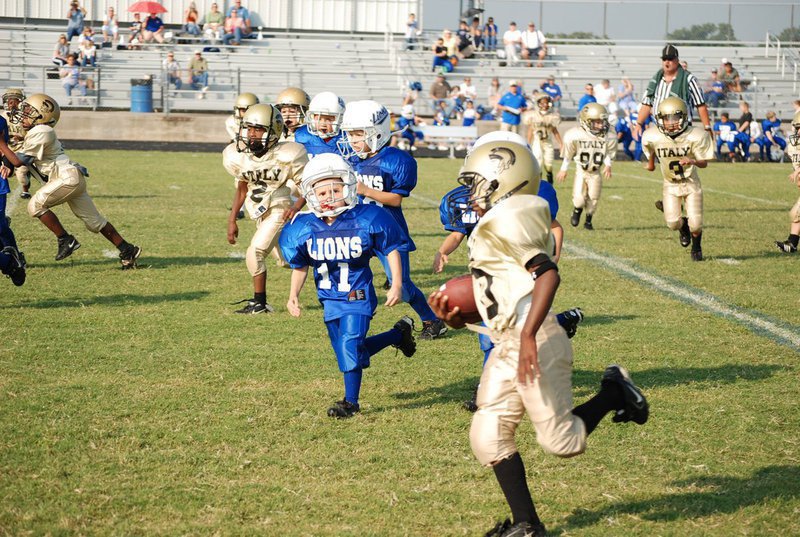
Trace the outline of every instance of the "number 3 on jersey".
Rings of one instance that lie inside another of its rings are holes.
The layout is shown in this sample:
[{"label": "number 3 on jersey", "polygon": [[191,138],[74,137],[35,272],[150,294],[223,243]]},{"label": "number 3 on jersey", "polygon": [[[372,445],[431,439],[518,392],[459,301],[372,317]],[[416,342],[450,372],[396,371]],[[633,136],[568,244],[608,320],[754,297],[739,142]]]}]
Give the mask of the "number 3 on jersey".
[{"label": "number 3 on jersey", "polygon": [[[346,263],[337,263],[337,266],[339,274],[339,281],[337,287],[337,292],[349,292],[351,289],[348,279],[349,279],[349,265]],[[332,288],[332,283],[327,263],[322,263],[318,269],[318,273],[321,279],[319,283],[319,288],[328,290]]]}]

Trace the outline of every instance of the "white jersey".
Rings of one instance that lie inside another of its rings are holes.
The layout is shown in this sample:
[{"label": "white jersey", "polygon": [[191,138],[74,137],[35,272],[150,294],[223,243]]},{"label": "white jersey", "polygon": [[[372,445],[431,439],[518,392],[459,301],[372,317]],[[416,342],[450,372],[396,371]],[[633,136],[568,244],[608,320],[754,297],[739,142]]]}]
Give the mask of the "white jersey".
[{"label": "white jersey", "polygon": [[579,125],[568,130],[564,136],[562,151],[562,159],[567,160],[574,160],[582,177],[586,178],[599,176],[599,171],[607,157],[610,161],[615,159],[617,147],[617,141],[615,137],[592,135]]},{"label": "white jersey", "polygon": [[86,176],[85,169],[70,160],[64,152],[62,144],[58,139],[53,128],[45,125],[37,125],[30,129],[23,140],[20,152],[34,158],[34,164],[29,170],[45,183],[52,179],[56,179],[65,172],[77,169]]},{"label": "white jersey", "polygon": [[292,201],[292,197],[300,197],[298,186],[301,182],[303,169],[308,161],[306,150],[302,145],[292,142],[281,142],[260,158],[250,153],[241,153],[236,150],[235,144],[229,144],[223,152],[223,166],[239,182],[246,182],[248,190],[244,204],[252,219],[258,219],[271,208],[277,205],[289,205]]},{"label": "white jersey", "polygon": [[534,286],[534,280],[525,265],[538,254],[547,254],[553,251],[549,205],[542,197],[530,195],[515,195],[499,203],[482,217],[470,235],[468,243],[470,260],[469,266],[473,276],[473,292],[482,319],[494,334],[498,334],[524,320],[523,313]]},{"label": "white jersey", "polygon": [[531,145],[533,147],[539,144],[546,146],[552,146],[552,136],[553,130],[557,129],[561,121],[560,115],[554,111],[547,113],[542,113],[537,107],[532,110],[528,111],[523,114],[522,121],[528,128],[533,130]]},{"label": "white jersey", "polygon": [[16,152],[21,150],[22,146],[22,142],[25,137],[26,133],[25,129],[22,126],[21,122],[12,122],[7,111],[3,110],[0,114],[6,121],[8,126],[9,142],[9,146],[11,150]]},{"label": "white jersey", "polygon": [[225,128],[228,135],[230,141],[235,142],[239,132],[240,125],[239,124],[239,120],[232,114],[226,118],[225,123]]},{"label": "white jersey", "polygon": [[793,170],[797,170],[800,169],[800,147],[796,146],[790,142],[791,143],[787,143],[786,153],[789,157],[793,167]]},{"label": "white jersey", "polygon": [[679,164],[681,160],[687,157],[699,160],[714,160],[715,156],[714,148],[711,138],[702,127],[690,126],[681,134],[674,138],[664,134],[654,126],[650,126],[642,136],[642,148],[648,159],[652,153],[658,158],[664,180],[668,183],[699,182],[699,177],[696,166]]}]

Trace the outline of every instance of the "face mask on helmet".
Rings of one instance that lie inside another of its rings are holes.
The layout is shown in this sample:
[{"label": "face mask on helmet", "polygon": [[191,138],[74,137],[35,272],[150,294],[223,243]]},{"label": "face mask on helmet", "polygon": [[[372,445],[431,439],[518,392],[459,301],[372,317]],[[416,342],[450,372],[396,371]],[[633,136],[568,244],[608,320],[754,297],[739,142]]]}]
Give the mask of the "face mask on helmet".
[{"label": "face mask on helmet", "polygon": [[452,226],[460,228],[476,224],[479,218],[472,208],[470,197],[470,190],[465,186],[461,186],[448,193],[445,197],[445,204],[447,208],[447,216]]},{"label": "face mask on helmet", "polygon": [[537,100],[537,104],[540,112],[545,113],[549,113],[553,107],[551,98],[547,97],[541,97]]},{"label": "face mask on helmet", "polygon": [[345,106],[343,99],[330,92],[324,92],[315,96],[310,105],[306,114],[306,123],[309,133],[324,138],[331,138],[339,134],[341,128],[342,118],[344,112]]},{"label": "face mask on helmet", "polygon": [[250,153],[261,156],[278,144],[283,131],[283,120],[276,108],[270,105],[260,104],[249,108],[240,122],[239,132],[236,141],[238,151],[244,153]]},{"label": "face mask on helmet", "polygon": [[390,141],[391,135],[389,115],[386,108],[372,101],[358,101],[349,104],[345,112],[342,124],[343,137],[338,143],[339,150],[343,157],[348,158],[355,156],[364,160],[370,153],[378,152],[384,145]]},{"label": "face mask on helmet", "polygon": [[284,104],[279,106],[279,110],[284,120],[285,125],[289,128],[292,128],[303,124],[305,120],[305,114],[303,108],[297,105],[288,105]]},{"label": "face mask on helmet", "polygon": [[23,129],[28,130],[38,125],[43,125],[55,127],[60,117],[60,108],[56,101],[47,95],[43,94],[33,94],[21,103],[17,113],[11,115],[10,119],[13,123],[22,125]]},{"label": "face mask on helmet", "polygon": [[357,201],[357,178],[352,170],[342,157],[332,154],[322,154],[311,160],[306,166],[303,173],[302,186],[306,202],[317,217],[332,217],[340,214],[356,205]]},{"label": "face mask on helmet", "polygon": [[655,117],[656,125],[660,132],[671,137],[675,137],[681,134],[687,129],[689,124],[688,115],[685,103],[680,99],[674,97],[670,97],[661,102],[658,107]]},{"label": "face mask on helmet", "polygon": [[595,103],[589,103],[580,111],[580,124],[584,130],[595,136],[603,136],[607,133],[609,128],[608,115],[604,107]]}]

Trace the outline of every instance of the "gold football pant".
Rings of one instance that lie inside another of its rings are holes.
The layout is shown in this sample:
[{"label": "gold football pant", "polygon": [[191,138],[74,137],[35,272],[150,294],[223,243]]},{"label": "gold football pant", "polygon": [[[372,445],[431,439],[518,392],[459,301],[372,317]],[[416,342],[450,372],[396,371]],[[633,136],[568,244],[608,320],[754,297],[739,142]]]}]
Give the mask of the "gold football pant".
[{"label": "gold football pant", "polygon": [[54,207],[66,203],[72,211],[84,224],[89,231],[97,233],[106,225],[107,221],[99,212],[86,190],[86,180],[76,168],[70,167],[59,171],[46,184],[33,195],[28,204],[28,212],[31,217],[38,217]]},{"label": "gold football pant", "polygon": [[251,275],[255,276],[266,272],[265,257],[270,254],[275,258],[279,267],[287,266],[277,245],[280,233],[284,225],[283,218],[283,213],[287,206],[282,204],[271,208],[256,221],[257,229],[246,252],[246,265]]},{"label": "gold football pant", "polygon": [[550,311],[537,334],[537,347],[541,376],[527,385],[520,384],[517,379],[520,328],[510,329],[492,351],[483,371],[477,396],[478,411],[474,415],[470,432],[470,440],[473,453],[482,465],[492,465],[511,456],[518,451],[515,441],[515,432],[526,410],[535,430],[538,442],[546,452],[562,457],[572,457],[585,451],[587,433],[583,420],[572,414],[572,346],[564,330],[559,326],[554,314]]},{"label": "gold football pant", "polygon": [[797,201],[790,212],[791,223],[800,223],[800,197]]},{"label": "gold football pant", "polygon": [[554,152],[554,148],[552,143],[533,140],[535,141],[532,148],[534,156],[540,165],[543,171],[548,172],[552,172],[553,168]]},{"label": "gold football pant", "polygon": [[691,232],[697,233],[702,231],[703,223],[703,193],[699,181],[686,181],[679,183],[664,183],[662,195],[664,215],[667,226],[672,230],[678,230],[681,226],[681,204],[683,201],[689,226]]},{"label": "gold football pant", "polygon": [[500,130],[503,131],[507,131],[515,133],[519,133],[520,124],[514,125],[513,125],[503,122],[501,122],[501,126]]},{"label": "gold football pant", "polygon": [[592,215],[595,213],[600,197],[602,189],[602,179],[599,174],[588,174],[579,167],[576,172],[573,187],[573,204],[575,208],[584,209],[587,215]]}]

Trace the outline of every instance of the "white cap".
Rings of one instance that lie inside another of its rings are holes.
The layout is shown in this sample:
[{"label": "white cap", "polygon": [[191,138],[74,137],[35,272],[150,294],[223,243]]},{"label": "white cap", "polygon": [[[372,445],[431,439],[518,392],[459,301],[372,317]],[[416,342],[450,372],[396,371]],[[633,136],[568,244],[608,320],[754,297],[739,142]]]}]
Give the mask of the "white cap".
[{"label": "white cap", "polygon": [[725,64],[728,63],[728,59],[726,58],[722,58],[721,60],[721,64]]}]

